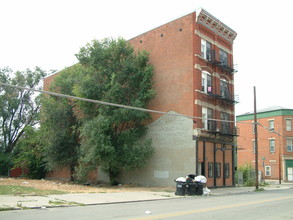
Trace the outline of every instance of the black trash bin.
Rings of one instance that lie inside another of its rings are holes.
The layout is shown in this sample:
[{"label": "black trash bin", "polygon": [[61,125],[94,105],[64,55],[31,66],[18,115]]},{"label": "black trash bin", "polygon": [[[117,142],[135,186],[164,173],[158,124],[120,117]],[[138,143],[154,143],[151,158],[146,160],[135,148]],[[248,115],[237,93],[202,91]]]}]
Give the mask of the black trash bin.
[{"label": "black trash bin", "polygon": [[187,183],[185,182],[180,181],[176,181],[176,190],[175,195],[185,196],[186,194],[186,189]]},{"label": "black trash bin", "polygon": [[196,195],[197,189],[197,183],[195,182],[188,182],[186,187],[187,191],[186,189],[187,195],[191,196]]},{"label": "black trash bin", "polygon": [[203,190],[204,184],[200,182],[196,182],[197,187],[196,188],[196,195],[203,195]]}]

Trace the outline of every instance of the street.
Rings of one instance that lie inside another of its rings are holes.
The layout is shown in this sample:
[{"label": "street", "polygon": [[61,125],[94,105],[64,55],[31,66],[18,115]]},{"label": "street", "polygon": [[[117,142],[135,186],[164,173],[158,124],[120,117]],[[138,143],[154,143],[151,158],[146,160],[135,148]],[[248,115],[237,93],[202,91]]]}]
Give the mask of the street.
[{"label": "street", "polygon": [[223,196],[194,196],[178,197],[178,199],[163,200],[140,202],[124,203],[86,206],[64,207],[56,208],[36,209],[12,211],[4,211],[0,212],[0,219],[30,220],[37,219],[47,220],[52,219],[130,219],[144,220],[157,219],[226,219],[224,220],[234,219],[293,219],[293,211],[292,207],[293,199],[293,189],[283,189],[281,190],[274,190],[236,194]]}]

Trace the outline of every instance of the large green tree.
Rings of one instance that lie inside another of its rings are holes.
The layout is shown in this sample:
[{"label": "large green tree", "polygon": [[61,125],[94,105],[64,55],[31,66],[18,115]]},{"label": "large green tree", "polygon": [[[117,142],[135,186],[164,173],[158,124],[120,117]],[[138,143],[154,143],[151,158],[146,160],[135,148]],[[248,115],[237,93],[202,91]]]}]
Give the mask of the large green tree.
[{"label": "large green tree", "polygon": [[[44,147],[44,154],[48,170],[52,170],[64,167],[69,167],[71,171],[71,177],[73,178],[74,169],[77,164],[79,153],[79,123],[76,116],[78,113],[74,100],[53,96],[46,95],[42,97],[42,114],[41,132],[43,137],[41,142]],[[60,92],[61,94],[73,95],[74,86],[78,83],[80,74],[86,71],[81,65],[77,64],[60,72],[54,80],[50,87],[51,90]]]},{"label": "large green tree", "polygon": [[[36,102],[36,96],[33,91],[15,88],[4,85],[0,85],[0,152],[7,154],[13,152],[17,142],[21,137],[24,133],[26,127],[30,126],[34,126],[38,121],[38,115],[40,108],[39,102]],[[20,86],[28,88],[34,88],[38,89],[40,88],[39,84],[42,78],[46,76],[46,72],[37,67],[33,70],[28,69],[25,71],[20,71],[14,72],[9,68],[4,68],[0,69],[0,82],[11,85]]]},{"label": "large green tree", "polygon": [[[79,108],[85,114],[81,131],[81,155],[77,174],[80,178],[81,176],[97,166],[101,166],[108,174],[112,184],[118,184],[120,170],[141,167],[145,165],[148,157],[152,154],[153,150],[151,144],[151,140],[141,140],[146,131],[145,122],[151,117],[148,112],[134,110],[106,105],[94,105],[83,102],[79,102]],[[80,49],[80,52],[76,55],[81,65],[90,70],[85,73],[83,78],[74,88],[75,95],[86,98],[142,108],[146,108],[149,101],[154,97],[155,93],[152,87],[153,66],[149,62],[149,54],[145,51],[135,52],[133,48],[128,42],[123,39],[114,40],[112,39],[105,39],[101,41],[95,40]]]}]

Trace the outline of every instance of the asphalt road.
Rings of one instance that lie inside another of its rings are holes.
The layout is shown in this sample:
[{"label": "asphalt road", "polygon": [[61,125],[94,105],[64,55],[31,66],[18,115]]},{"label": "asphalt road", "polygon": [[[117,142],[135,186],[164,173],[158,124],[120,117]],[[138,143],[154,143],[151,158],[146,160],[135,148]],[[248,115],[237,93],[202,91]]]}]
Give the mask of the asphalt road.
[{"label": "asphalt road", "polygon": [[52,219],[56,220],[60,219],[64,220],[68,219],[72,220],[79,219],[128,219],[146,220],[155,219],[206,219],[221,219],[225,220],[236,219],[293,219],[293,189],[284,189],[280,190],[275,190],[259,192],[253,192],[223,196],[209,196],[205,197],[197,196],[185,197],[176,199],[126,203],[87,206],[83,206],[56,208],[52,208],[28,210],[6,211],[0,212],[0,219],[27,220],[41,219],[44,220]]}]

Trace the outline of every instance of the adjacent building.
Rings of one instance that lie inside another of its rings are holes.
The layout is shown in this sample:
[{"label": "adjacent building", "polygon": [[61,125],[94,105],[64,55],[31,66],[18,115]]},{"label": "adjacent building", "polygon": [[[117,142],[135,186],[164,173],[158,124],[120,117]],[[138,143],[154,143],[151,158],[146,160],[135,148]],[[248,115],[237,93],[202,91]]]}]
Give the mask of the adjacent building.
[{"label": "adjacent building", "polygon": [[[174,179],[191,174],[202,175],[206,176],[208,187],[229,186],[234,186],[235,148],[235,139],[237,132],[235,125],[235,111],[234,106],[237,102],[234,92],[234,73],[236,72],[233,60],[233,42],[237,34],[234,30],[202,8],[144,33],[129,40],[136,50],[147,50],[150,54],[150,62],[155,66],[154,83],[154,88],[157,94],[148,107],[150,109],[166,112],[168,114],[152,114],[152,121],[148,126],[147,138],[152,138],[155,152],[148,162],[147,166],[142,169],[123,172],[120,180],[124,183],[131,183],[144,185],[161,186],[174,185]],[[108,180],[105,175],[99,170],[97,180]],[[48,77],[48,83],[52,79]]]},{"label": "adjacent building", "polygon": [[[258,127],[257,125],[258,147],[258,170],[261,171],[261,177],[265,180],[270,180],[293,181],[293,130],[292,126],[293,114],[293,109],[290,109],[278,106],[274,106],[257,111],[257,119]],[[239,127],[238,148],[238,166],[245,166],[246,164],[255,167],[255,140],[254,117],[254,113],[248,113],[237,116],[237,127]]]}]

